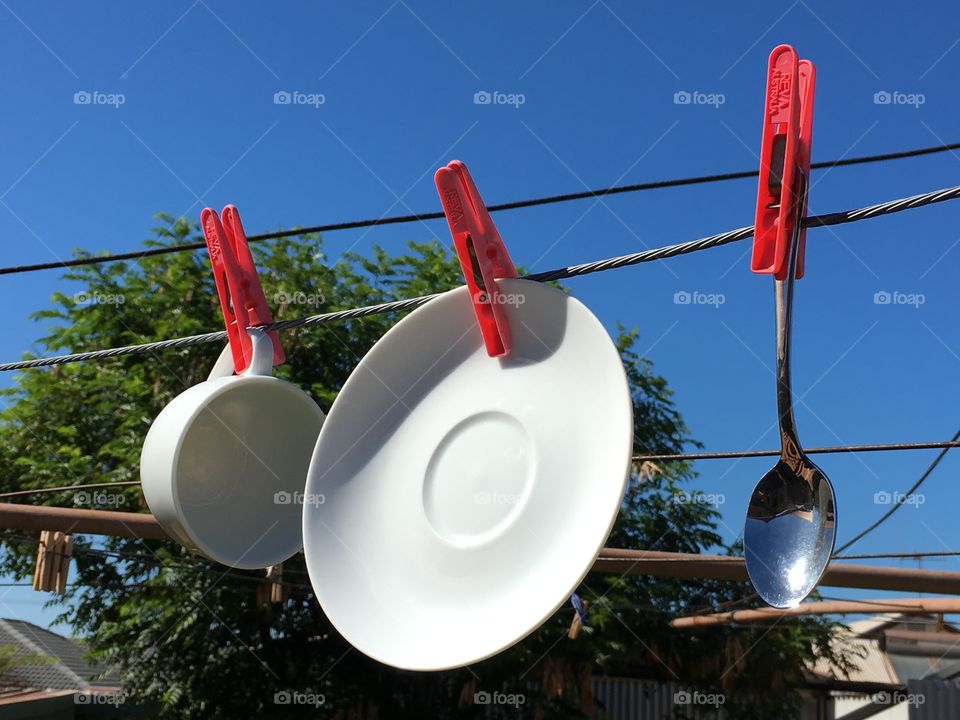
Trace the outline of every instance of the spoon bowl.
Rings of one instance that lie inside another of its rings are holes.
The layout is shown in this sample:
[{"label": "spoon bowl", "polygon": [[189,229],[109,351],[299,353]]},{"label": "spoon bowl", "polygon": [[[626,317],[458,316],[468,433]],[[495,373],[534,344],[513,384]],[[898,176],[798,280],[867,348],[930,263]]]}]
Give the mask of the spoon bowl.
[{"label": "spoon bowl", "polygon": [[757,592],[769,605],[779,608],[789,608],[798,605],[817,585],[833,553],[835,542],[835,499],[832,485],[820,469],[801,452],[793,458],[781,459],[758,483],[750,499],[744,531],[745,560],[749,576]]}]

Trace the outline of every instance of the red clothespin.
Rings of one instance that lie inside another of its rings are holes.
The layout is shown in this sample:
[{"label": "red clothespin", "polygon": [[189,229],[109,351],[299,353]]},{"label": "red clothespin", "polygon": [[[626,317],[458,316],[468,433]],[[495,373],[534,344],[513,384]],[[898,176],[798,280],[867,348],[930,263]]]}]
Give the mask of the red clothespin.
[{"label": "red clothespin", "polygon": [[466,281],[488,354],[492,357],[506,356],[511,351],[511,337],[504,303],[500,302],[496,278],[516,278],[518,275],[500,236],[465,165],[459,161],[453,161],[436,172],[435,181],[451,232],[456,250]]},{"label": "red clothespin", "polygon": [[[248,368],[252,358],[252,341],[247,332],[248,327],[271,323],[273,319],[265,298],[237,209],[231,204],[222,210],[222,220],[212,208],[205,208],[201,214],[201,222],[213,269],[215,281],[233,357],[235,372],[239,374]],[[284,363],[285,356],[276,331],[269,333],[274,347],[273,365]]]},{"label": "red clothespin", "polygon": [[[751,268],[754,273],[773,274],[777,280],[786,279],[789,243],[807,211],[807,181],[810,169],[815,73],[814,65],[808,60],[799,60],[796,52],[790,45],[780,45],[770,54],[765,97],[759,184]],[[804,272],[805,228],[799,228],[796,277],[801,278]]]}]

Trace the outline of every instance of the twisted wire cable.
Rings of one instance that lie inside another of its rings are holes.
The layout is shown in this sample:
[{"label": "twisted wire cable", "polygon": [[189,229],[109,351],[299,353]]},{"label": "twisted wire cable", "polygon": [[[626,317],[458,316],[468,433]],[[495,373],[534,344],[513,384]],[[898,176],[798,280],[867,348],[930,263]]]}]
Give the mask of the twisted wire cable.
[{"label": "twisted wire cable", "polygon": [[[542,282],[566,279],[658,260],[662,260],[718,247],[752,237],[754,226],[746,226],[687,242],[528,275],[525,279]],[[225,331],[208,333],[141,344],[4,363],[0,364],[0,372],[44,367],[84,361],[100,360],[124,356],[153,354],[164,351],[223,341],[228,337]],[[822,227],[856,222],[960,198],[960,185],[855,209],[804,218],[804,227]],[[319,326],[326,323],[361,318],[379,314],[409,310],[421,306],[440,293],[427,295],[378,304],[325,313],[258,326],[267,331]]]}]

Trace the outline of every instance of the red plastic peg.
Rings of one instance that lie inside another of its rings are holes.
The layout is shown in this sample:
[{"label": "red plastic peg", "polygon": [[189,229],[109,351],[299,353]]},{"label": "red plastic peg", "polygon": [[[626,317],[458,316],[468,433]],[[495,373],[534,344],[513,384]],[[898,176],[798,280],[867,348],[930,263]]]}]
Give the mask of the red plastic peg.
[{"label": "red plastic peg", "polygon": [[[223,210],[221,219],[213,209],[205,208],[201,214],[201,223],[210,257],[217,291],[223,314],[234,363],[235,372],[239,374],[249,367],[252,357],[252,341],[247,332],[248,327],[272,323],[273,319],[265,298],[237,208],[229,204]],[[284,363],[285,357],[277,332],[269,333],[274,349],[273,365]]]},{"label": "red plastic peg", "polygon": [[465,165],[459,161],[453,161],[436,172],[435,181],[470,295],[487,351],[491,357],[505,356],[511,351],[511,336],[504,303],[500,301],[496,280],[500,278],[516,278],[518,275],[501,238]]},{"label": "red plastic peg", "polygon": [[[760,169],[751,270],[756,273],[773,274],[779,281],[786,278],[789,244],[807,211],[806,184],[810,169],[815,71],[813,64],[807,60],[799,60],[796,52],[790,45],[781,45],[774,49],[769,58],[764,111]],[[799,228],[796,276],[799,280],[804,274],[805,229]]]}]

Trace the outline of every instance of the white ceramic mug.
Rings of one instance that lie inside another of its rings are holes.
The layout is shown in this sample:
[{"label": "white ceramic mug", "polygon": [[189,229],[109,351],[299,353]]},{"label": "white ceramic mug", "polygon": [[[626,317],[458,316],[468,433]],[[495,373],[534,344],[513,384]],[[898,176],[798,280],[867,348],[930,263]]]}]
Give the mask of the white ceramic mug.
[{"label": "white ceramic mug", "polygon": [[254,348],[249,369],[235,376],[229,345],[220,356],[207,381],[195,385],[173,399],[156,418],[145,439],[141,456],[142,490],[149,507],[163,528],[178,542],[224,565],[248,569],[268,567],[289,558],[302,548],[301,518],[304,504],[325,500],[304,495],[306,474],[325,415],[310,396],[291,383],[272,376],[273,347],[270,338],[264,332],[250,330]]}]

